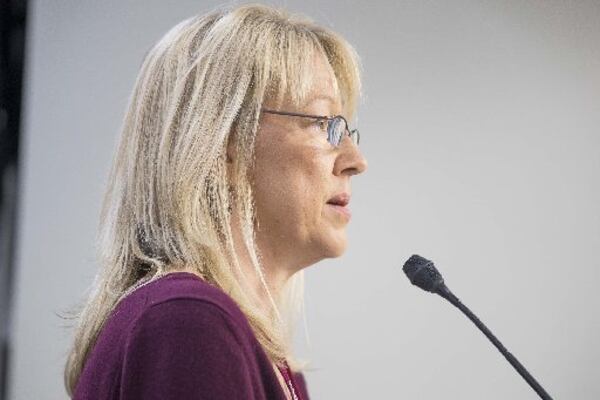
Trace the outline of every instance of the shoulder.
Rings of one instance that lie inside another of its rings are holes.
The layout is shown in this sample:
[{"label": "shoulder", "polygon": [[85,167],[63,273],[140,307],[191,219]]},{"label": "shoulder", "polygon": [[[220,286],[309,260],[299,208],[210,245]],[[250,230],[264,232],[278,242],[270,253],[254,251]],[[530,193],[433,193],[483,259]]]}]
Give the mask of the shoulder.
[{"label": "shoulder", "polygon": [[247,331],[250,327],[245,315],[234,300],[220,288],[208,283],[192,273],[182,272],[175,272],[159,278],[144,285],[132,293],[127,300],[129,304],[125,307],[136,310],[130,323],[134,319],[147,323],[149,318],[165,318],[174,317],[199,318],[202,314],[206,320],[207,315],[218,316],[222,323],[236,326]]},{"label": "shoulder", "polygon": [[181,340],[187,337],[206,340],[214,336],[224,336],[241,341],[245,333],[244,326],[225,308],[211,300],[188,297],[173,297],[154,303],[143,309],[131,323],[129,330],[129,339],[150,336],[156,341],[169,340],[173,338]]},{"label": "shoulder", "polygon": [[171,298],[152,305],[143,310],[131,323],[126,335],[125,344],[125,363],[134,359],[134,363],[142,360],[155,362],[160,360],[167,355],[183,365],[195,362],[197,357],[202,357],[204,362],[220,363],[226,360],[233,360],[240,361],[240,357],[251,357],[253,349],[249,334],[243,325],[227,311],[213,302],[194,298]]},{"label": "shoulder", "polygon": [[140,329],[140,325],[147,328],[153,327],[158,328],[162,325],[169,325],[172,330],[176,327],[184,329],[179,335],[199,333],[193,331],[201,329],[203,334],[217,331],[228,330],[237,335],[251,335],[251,330],[248,320],[236,302],[220,288],[209,283],[194,274],[185,272],[176,272],[164,276],[141,287],[132,294],[131,302],[138,304],[133,307],[137,310],[130,321],[130,330]]},{"label": "shoulder", "polygon": [[173,273],[150,282],[133,292],[122,306],[129,312],[122,314],[123,323],[121,326],[124,343],[125,362],[133,356],[138,358],[154,357],[172,349],[188,361],[199,354],[210,359],[214,356],[234,358],[240,354],[251,356],[255,349],[254,334],[245,315],[234,300],[221,289],[206,282],[191,273]]},{"label": "shoulder", "polygon": [[100,386],[110,391],[117,390],[122,398],[137,398],[165,400],[187,398],[242,398],[246,399],[263,398],[253,390],[256,377],[261,366],[260,348],[255,339],[248,320],[232,298],[218,287],[213,286],[190,273],[173,273],[139,287],[119,302],[100,334],[83,372],[80,393],[85,393],[85,399],[92,392],[97,395]]},{"label": "shoulder", "polygon": [[227,311],[237,310],[241,311],[233,299],[220,288],[203,280],[199,277],[191,273],[185,272],[176,272],[169,274],[147,284],[144,288],[148,289],[146,294],[148,303],[153,304],[169,300],[180,298],[184,298],[201,300],[215,304]]},{"label": "shoulder", "polygon": [[[221,307],[213,302],[197,298],[173,297],[153,304],[143,310],[131,324],[126,336],[124,357],[121,374],[122,393],[134,398],[184,398],[201,394],[213,398],[251,398],[252,386],[250,379],[253,355],[252,343],[237,320]],[[229,388],[228,382],[238,382],[239,386]]]}]

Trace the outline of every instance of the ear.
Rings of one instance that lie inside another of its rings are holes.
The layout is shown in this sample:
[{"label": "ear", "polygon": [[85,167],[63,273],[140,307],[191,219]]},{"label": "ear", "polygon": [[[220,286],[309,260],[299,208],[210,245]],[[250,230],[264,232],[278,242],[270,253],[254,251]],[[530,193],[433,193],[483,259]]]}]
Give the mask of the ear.
[{"label": "ear", "polygon": [[235,139],[234,141],[234,136],[237,132],[237,118],[236,118],[233,123],[230,129],[229,134],[227,138],[226,153],[226,160],[227,164],[232,164],[234,159],[235,152],[234,145]]},{"label": "ear", "polygon": [[225,165],[227,182],[226,183],[229,199],[229,205],[228,212],[232,213],[232,203],[235,196],[235,189],[232,183],[234,180],[233,174],[234,164],[234,156],[235,154],[232,136],[231,134],[228,138],[226,148],[226,161]]},{"label": "ear", "polygon": [[232,182],[233,166],[234,158],[235,156],[234,141],[231,133],[227,139],[226,149],[225,151],[226,165],[225,165],[227,177],[228,182]]},{"label": "ear", "polygon": [[227,164],[232,164],[233,160],[233,156],[234,152],[233,147],[233,142],[232,140],[228,140],[226,150],[226,160]]}]

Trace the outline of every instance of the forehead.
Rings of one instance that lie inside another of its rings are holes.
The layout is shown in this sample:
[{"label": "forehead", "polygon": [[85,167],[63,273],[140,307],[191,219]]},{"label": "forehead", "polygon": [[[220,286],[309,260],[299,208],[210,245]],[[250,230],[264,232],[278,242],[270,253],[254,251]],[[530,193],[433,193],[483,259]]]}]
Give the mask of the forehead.
[{"label": "forehead", "polygon": [[[310,108],[314,114],[317,108],[322,110],[318,112],[322,114],[327,113],[333,114],[342,112],[342,103],[339,94],[338,83],[333,69],[324,54],[315,54],[310,63],[305,63],[301,68],[301,72],[292,78],[296,79],[296,83],[290,84],[287,88],[279,87],[274,87],[272,91],[266,95],[263,101],[263,107],[268,108],[300,112],[304,111],[308,113]],[[298,80],[302,80],[302,85],[298,84]]]},{"label": "forehead", "polygon": [[336,97],[336,88],[337,84],[334,72],[329,63],[321,56],[316,56],[313,61],[312,88],[305,101],[303,106],[308,106],[317,103],[325,103],[330,105],[335,108],[340,108],[340,99]]},{"label": "forehead", "polygon": [[333,90],[336,83],[336,78],[333,70],[331,66],[327,60],[321,55],[316,55],[313,59],[312,67],[313,87],[317,88]]}]

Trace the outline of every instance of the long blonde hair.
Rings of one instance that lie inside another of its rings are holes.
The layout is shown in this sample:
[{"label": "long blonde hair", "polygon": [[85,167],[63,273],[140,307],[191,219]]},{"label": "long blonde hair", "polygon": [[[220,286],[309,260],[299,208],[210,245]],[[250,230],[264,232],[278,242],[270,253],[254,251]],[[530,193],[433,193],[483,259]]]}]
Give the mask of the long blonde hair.
[{"label": "long blonde hair", "polygon": [[[228,293],[244,312],[257,338],[272,361],[287,360],[293,370],[302,370],[305,366],[292,353],[292,339],[296,318],[304,303],[304,276],[301,270],[290,278],[280,294],[274,298],[266,283],[259,252],[255,243],[255,212],[249,174],[253,166],[254,146],[261,106],[267,98],[280,102],[288,95],[296,105],[303,103],[311,88],[312,56],[322,55],[328,60],[336,78],[335,90],[342,100],[343,111],[350,117],[354,114],[360,94],[360,61],[353,47],[335,32],[316,25],[310,18],[277,8],[251,3],[235,7],[227,6],[182,21],[167,32],[146,54],[129,101],[103,199],[97,238],[97,250],[100,267],[87,298],[73,313],[77,321],[64,372],[66,391],[71,397],[85,362],[103,325],[118,302],[134,290],[172,271],[185,267]],[[254,290],[249,287],[234,249],[231,224],[232,209],[240,217],[243,242],[273,308],[268,310],[260,309]],[[231,176],[226,173],[226,149],[230,143],[236,151]]]}]

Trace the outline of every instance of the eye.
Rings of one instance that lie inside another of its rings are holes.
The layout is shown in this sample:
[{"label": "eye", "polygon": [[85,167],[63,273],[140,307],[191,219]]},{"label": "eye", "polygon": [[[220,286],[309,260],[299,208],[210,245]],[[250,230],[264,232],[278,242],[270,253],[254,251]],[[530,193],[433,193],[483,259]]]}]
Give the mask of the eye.
[{"label": "eye", "polygon": [[321,131],[327,131],[328,121],[327,119],[321,118],[319,119],[315,119],[315,122],[314,120],[313,125],[317,126]]}]

